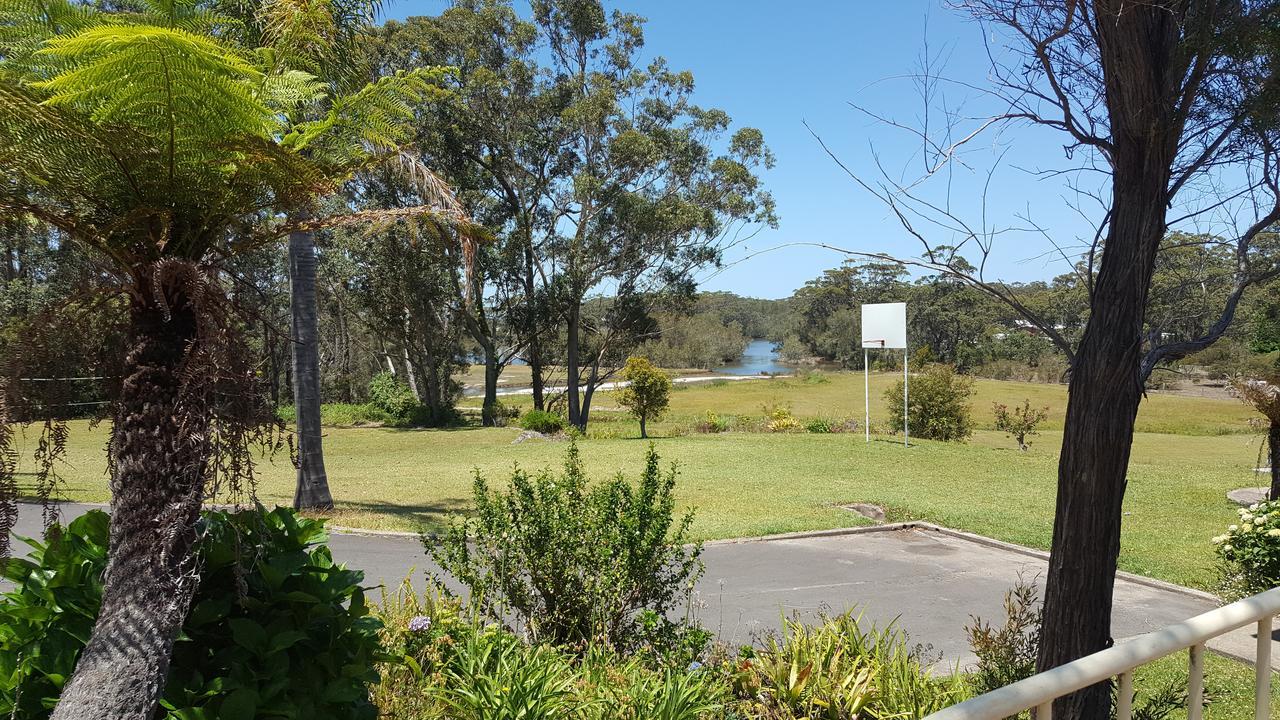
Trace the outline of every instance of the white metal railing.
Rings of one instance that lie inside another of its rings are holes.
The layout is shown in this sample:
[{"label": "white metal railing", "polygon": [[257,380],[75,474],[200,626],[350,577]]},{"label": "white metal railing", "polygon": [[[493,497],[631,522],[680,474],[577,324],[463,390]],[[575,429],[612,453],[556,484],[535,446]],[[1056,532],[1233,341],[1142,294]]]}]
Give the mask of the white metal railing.
[{"label": "white metal railing", "polygon": [[928,716],[925,720],[1000,720],[1034,708],[1036,720],[1051,720],[1053,700],[1072,692],[1114,678],[1118,680],[1116,720],[1132,720],[1133,672],[1136,667],[1189,648],[1188,720],[1201,720],[1203,710],[1205,642],[1255,622],[1257,628],[1255,698],[1255,720],[1270,720],[1272,620],[1280,611],[1280,586],[1267,591],[1116,645],[1112,647],[950,707]]}]

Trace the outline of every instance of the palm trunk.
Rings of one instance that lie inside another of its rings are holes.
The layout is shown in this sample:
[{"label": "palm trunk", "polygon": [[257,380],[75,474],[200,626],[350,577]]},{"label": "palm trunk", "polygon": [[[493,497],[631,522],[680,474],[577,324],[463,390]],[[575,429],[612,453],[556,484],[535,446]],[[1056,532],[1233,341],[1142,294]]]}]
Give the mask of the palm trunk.
[{"label": "palm trunk", "polygon": [[196,336],[195,312],[182,293],[170,291],[166,310],[152,300],[138,300],[131,309],[132,339],[109,447],[113,462],[109,557],[101,607],[91,636],[52,716],[56,720],[149,720],[153,715],[167,676],[173,644],[185,618],[199,577],[194,554],[195,527],[201,503],[205,470],[210,459],[207,440],[210,415],[203,399],[183,393],[183,363]]},{"label": "palm trunk", "polygon": [[332,509],[333,502],[325,469],[322,445],[321,400],[318,343],[319,332],[316,281],[316,259],[314,233],[298,231],[289,235],[289,269],[293,333],[293,380],[297,430],[299,464],[293,505],[295,509]]},{"label": "palm trunk", "polygon": [[1271,421],[1268,437],[1270,472],[1271,477],[1269,498],[1273,500],[1280,499],[1280,421]]}]

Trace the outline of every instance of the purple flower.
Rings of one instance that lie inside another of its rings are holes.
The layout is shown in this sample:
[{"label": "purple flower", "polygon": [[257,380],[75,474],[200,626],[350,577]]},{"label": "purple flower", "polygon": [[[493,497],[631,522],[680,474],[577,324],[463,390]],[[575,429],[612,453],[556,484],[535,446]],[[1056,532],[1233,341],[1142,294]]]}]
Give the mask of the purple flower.
[{"label": "purple flower", "polygon": [[409,631],[416,633],[420,633],[427,632],[431,626],[431,618],[428,616],[421,615],[413,617],[409,622],[408,627]]}]

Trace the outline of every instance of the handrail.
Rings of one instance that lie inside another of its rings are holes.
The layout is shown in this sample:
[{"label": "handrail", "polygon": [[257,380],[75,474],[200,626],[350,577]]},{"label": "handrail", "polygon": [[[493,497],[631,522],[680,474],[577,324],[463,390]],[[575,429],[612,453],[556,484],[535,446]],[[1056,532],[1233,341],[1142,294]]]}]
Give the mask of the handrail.
[{"label": "handrail", "polygon": [[[1180,623],[1151,632],[1050,670],[1008,685],[929,715],[925,720],[1000,720],[1037,707],[1037,720],[1047,720],[1052,702],[1059,697],[1118,676],[1123,680],[1137,667],[1188,648],[1193,650],[1191,660],[1193,670],[1190,682],[1192,690],[1202,690],[1202,662],[1197,662],[1197,648],[1202,654],[1204,642],[1251,623],[1259,624],[1257,675],[1257,709],[1262,719],[1267,717],[1269,705],[1271,618],[1280,613],[1280,586],[1259,594],[1204,613]],[[1189,713],[1198,718],[1199,692],[1188,692],[1196,710]],[[1127,713],[1117,715],[1122,720]]]}]

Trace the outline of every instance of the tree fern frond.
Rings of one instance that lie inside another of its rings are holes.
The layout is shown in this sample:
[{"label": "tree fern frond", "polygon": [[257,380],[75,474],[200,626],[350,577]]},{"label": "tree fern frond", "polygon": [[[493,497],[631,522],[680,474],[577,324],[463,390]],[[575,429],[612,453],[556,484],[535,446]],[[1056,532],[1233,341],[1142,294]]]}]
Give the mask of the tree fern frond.
[{"label": "tree fern frond", "polygon": [[109,16],[98,12],[93,6],[73,0],[0,0],[0,57],[4,58],[3,70],[10,74],[29,73],[37,66],[32,63],[32,58],[48,39],[60,35],[80,32],[100,23],[110,21]]},{"label": "tree fern frond", "polygon": [[311,74],[295,70],[288,70],[280,73],[272,73],[265,75],[258,91],[260,100],[267,106],[287,112],[299,106],[317,102],[326,97],[328,86]]},{"label": "tree fern frond", "polygon": [[444,95],[447,91],[439,85],[447,70],[439,68],[425,68],[383,77],[354,93],[336,98],[327,114],[319,120],[297,124],[285,142],[298,149],[308,149],[317,159],[337,167],[354,167],[377,153],[396,149],[408,136],[415,105],[428,97]]}]

